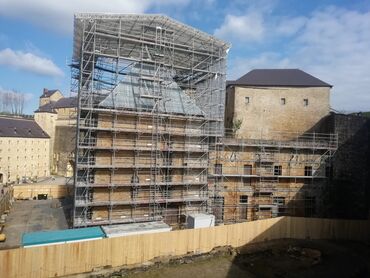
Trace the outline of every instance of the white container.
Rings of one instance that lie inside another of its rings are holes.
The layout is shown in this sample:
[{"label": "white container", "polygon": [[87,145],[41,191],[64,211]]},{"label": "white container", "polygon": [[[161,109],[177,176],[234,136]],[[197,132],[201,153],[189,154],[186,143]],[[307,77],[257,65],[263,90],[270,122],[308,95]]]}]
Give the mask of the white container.
[{"label": "white container", "polygon": [[191,229],[202,228],[211,227],[215,226],[215,216],[211,214],[207,214],[199,213],[197,214],[189,214],[187,217],[187,228]]}]

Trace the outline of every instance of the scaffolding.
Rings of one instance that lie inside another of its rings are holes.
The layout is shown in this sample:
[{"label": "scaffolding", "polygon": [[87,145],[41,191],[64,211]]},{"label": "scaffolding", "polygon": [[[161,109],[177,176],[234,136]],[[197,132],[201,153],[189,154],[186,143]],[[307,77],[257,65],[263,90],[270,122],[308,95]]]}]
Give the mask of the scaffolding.
[{"label": "scaffolding", "polygon": [[223,136],[226,71],[226,58],[230,45],[209,35],[162,15],[76,14],[74,21],[74,49],[72,67],[72,91],[78,92],[78,108],[74,183],[75,187],[73,217],[73,227],[107,224],[162,220],[172,224],[184,222],[182,218],[193,212],[210,212],[210,205],[208,187],[208,173],[210,145],[214,138]]},{"label": "scaffolding", "polygon": [[[322,190],[330,171],[331,159],[338,147],[338,138],[337,134],[309,133],[300,134],[291,132],[269,132],[268,136],[261,132],[251,132],[247,135],[254,139],[237,138],[234,132],[227,130],[224,137],[218,138],[215,147],[214,155],[210,161],[210,177],[212,181],[212,206],[218,223],[230,223],[268,218],[285,215],[310,216],[317,214],[318,200],[322,194]],[[264,138],[277,138],[271,141]]]}]

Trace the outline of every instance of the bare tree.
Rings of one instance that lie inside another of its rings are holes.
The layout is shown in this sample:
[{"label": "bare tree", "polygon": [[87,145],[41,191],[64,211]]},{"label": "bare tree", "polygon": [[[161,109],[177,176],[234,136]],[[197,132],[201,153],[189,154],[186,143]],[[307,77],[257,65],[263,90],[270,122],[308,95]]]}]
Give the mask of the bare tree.
[{"label": "bare tree", "polygon": [[24,94],[20,94],[19,97],[19,114],[23,114],[25,100],[25,96]]},{"label": "bare tree", "polygon": [[0,108],[0,112],[7,113],[15,115],[22,115],[24,111],[25,96],[26,95],[15,90],[1,90],[0,88],[0,101],[1,103]]}]

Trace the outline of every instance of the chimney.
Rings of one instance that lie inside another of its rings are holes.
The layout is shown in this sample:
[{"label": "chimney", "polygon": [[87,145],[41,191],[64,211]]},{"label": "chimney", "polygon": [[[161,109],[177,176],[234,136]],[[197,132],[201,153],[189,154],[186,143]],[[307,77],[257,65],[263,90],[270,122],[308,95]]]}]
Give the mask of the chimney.
[{"label": "chimney", "polygon": [[48,91],[48,89],[47,88],[43,88],[43,94],[46,95]]}]

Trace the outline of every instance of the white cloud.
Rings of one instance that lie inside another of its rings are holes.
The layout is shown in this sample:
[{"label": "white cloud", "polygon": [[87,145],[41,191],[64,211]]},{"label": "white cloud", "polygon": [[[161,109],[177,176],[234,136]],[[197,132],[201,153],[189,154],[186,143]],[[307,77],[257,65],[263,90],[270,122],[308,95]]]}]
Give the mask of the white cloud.
[{"label": "white cloud", "polygon": [[10,67],[30,72],[41,75],[57,77],[65,76],[63,72],[59,67],[55,65],[53,61],[47,58],[41,57],[31,53],[19,51],[15,51],[9,48],[5,48],[7,49],[0,50],[0,65],[10,66]]},{"label": "white cloud", "polygon": [[18,0],[0,0],[0,15],[6,17],[11,17],[27,21],[49,29],[61,31],[65,33],[69,33],[72,31],[73,23],[73,14],[81,12],[102,12],[125,13],[142,13],[151,8],[160,8],[168,5],[179,6],[186,5],[191,0],[161,0],[157,1],[153,0],[104,0],[65,0],[61,1],[47,0],[34,0],[30,1]]},{"label": "white cloud", "polygon": [[260,54],[260,55],[256,57],[246,58],[237,57],[229,62],[231,65],[228,70],[228,80],[234,80],[239,78],[246,73],[253,69],[277,68],[288,68],[291,64],[288,58],[282,58],[278,53],[270,52],[265,52]]},{"label": "white cloud", "polygon": [[279,35],[290,36],[295,34],[300,30],[303,28],[307,21],[307,17],[296,17],[292,18],[287,18],[281,19],[276,27],[276,33]]},{"label": "white cloud", "polygon": [[214,33],[216,36],[224,39],[237,40],[245,42],[248,41],[258,41],[262,39],[265,31],[265,29],[262,14],[252,12],[242,16],[231,15],[231,14],[226,15],[225,19],[221,27],[217,28]]},{"label": "white cloud", "polygon": [[349,110],[370,110],[370,30],[370,12],[360,12],[341,9],[333,7],[329,7],[321,11],[315,12],[308,21],[301,34],[297,36],[293,43],[297,44],[297,51],[291,55],[291,60],[305,68],[320,78],[334,85],[333,92],[332,103],[334,108]]},{"label": "white cloud", "polygon": [[[237,78],[254,68],[299,68],[333,85],[331,106],[336,109],[349,111],[362,110],[370,110],[370,12],[362,12],[332,7],[328,7],[313,13],[308,18],[280,18],[276,25],[266,19],[266,33],[276,36],[274,41],[265,41],[265,51],[257,55],[247,56],[247,53],[241,53],[230,61],[229,78]],[[292,22],[291,26],[283,26]]]}]

